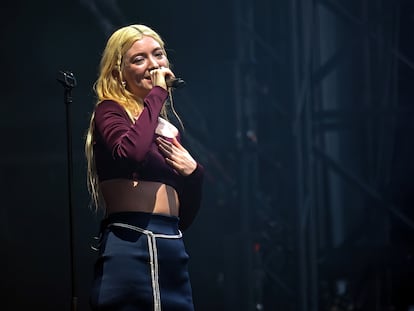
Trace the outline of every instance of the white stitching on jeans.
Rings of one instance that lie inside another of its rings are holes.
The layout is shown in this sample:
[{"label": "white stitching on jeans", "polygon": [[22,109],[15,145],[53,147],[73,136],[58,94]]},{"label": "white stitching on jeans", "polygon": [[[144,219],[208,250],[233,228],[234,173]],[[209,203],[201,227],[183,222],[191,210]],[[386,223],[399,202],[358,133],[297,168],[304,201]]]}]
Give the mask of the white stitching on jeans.
[{"label": "white stitching on jeans", "polygon": [[147,236],[148,244],[150,259],[151,275],[152,283],[153,294],[154,306],[154,311],[161,311],[161,305],[160,292],[158,278],[158,254],[156,242],[156,238],[177,239],[182,238],[182,233],[179,229],[179,234],[175,235],[159,234],[153,233],[152,231],[140,228],[132,225],[121,223],[112,223],[107,226],[113,226],[125,228],[133,230],[144,234]]}]

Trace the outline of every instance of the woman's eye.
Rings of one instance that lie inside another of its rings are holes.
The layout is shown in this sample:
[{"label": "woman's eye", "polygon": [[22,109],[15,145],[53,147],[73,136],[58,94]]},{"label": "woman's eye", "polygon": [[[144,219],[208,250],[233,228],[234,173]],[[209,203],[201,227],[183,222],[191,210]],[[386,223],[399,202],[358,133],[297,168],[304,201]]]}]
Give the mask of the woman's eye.
[{"label": "woman's eye", "polygon": [[156,53],[155,56],[158,58],[163,58],[164,55],[161,51],[160,53]]},{"label": "woman's eye", "polygon": [[142,58],[135,58],[133,61],[134,64],[139,64],[143,62],[145,60]]}]

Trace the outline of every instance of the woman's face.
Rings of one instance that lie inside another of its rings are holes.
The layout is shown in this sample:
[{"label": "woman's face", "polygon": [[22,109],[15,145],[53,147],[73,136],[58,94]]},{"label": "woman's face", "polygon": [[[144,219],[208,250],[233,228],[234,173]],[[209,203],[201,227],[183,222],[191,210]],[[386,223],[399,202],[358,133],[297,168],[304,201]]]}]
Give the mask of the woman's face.
[{"label": "woman's face", "polygon": [[135,42],[127,52],[125,56],[125,62],[123,72],[123,77],[126,83],[126,88],[137,97],[144,98],[153,87],[151,80],[149,70],[160,67],[168,67],[168,60],[163,50],[158,42],[150,36],[144,36],[143,38]]}]

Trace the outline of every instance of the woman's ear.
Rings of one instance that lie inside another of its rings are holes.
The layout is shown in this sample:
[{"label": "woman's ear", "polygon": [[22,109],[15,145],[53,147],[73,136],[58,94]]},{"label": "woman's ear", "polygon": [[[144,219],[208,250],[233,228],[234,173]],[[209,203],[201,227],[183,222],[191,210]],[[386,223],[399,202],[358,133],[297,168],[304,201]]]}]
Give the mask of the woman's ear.
[{"label": "woman's ear", "polygon": [[113,78],[119,81],[120,79],[119,71],[115,69],[114,70],[113,68],[112,73]]}]

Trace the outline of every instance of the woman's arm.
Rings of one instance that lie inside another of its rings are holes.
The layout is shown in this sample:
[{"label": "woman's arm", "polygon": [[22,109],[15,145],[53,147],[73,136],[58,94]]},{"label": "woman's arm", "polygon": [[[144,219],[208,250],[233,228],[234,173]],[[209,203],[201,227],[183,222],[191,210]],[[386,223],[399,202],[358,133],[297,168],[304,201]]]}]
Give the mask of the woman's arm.
[{"label": "woman's arm", "polygon": [[194,221],[198,213],[201,206],[202,194],[203,189],[204,169],[201,164],[197,163],[196,169],[189,175],[184,177],[183,185],[179,198],[180,202],[179,215],[180,220],[179,223],[180,230],[184,231],[189,228]]},{"label": "woman's arm", "polygon": [[177,171],[182,177],[182,185],[179,190],[179,199],[180,203],[179,214],[180,220],[179,225],[181,230],[186,230],[193,222],[200,208],[201,204],[203,179],[204,177],[204,167],[193,159],[189,152],[182,146],[178,138],[173,138],[170,142],[162,137],[158,137],[157,140],[160,150],[164,156],[167,163]]},{"label": "woman's arm", "polygon": [[144,100],[144,108],[140,115],[133,125],[124,108],[114,101],[104,101],[96,107],[95,114],[95,124],[97,133],[105,144],[112,152],[113,158],[128,158],[138,162],[142,161],[147,153],[153,140],[155,129],[158,123],[158,117],[162,107],[169,93],[162,88],[155,86]]}]

